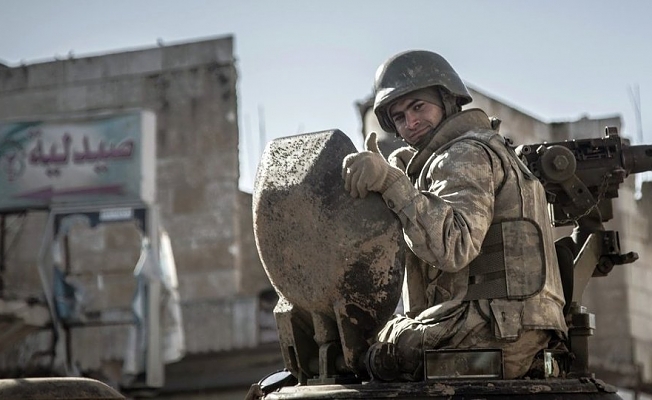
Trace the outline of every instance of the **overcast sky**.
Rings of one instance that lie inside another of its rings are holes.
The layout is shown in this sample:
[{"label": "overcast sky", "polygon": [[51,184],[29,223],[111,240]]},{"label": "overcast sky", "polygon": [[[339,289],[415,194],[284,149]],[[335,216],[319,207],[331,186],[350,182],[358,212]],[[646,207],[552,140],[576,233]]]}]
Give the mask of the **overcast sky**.
[{"label": "overcast sky", "polygon": [[441,53],[469,84],[545,121],[573,120],[582,116],[623,115],[624,135],[637,139],[637,125],[629,87],[639,87],[643,131],[648,144],[652,139],[652,2],[631,0],[527,1],[443,1],[429,0],[393,1],[371,0],[326,1],[288,0],[205,0],[0,0],[0,61],[12,66],[47,61],[73,53],[77,57],[155,46],[158,38],[169,44],[233,34],[239,79],[239,117],[241,153],[241,188],[249,192],[262,146],[259,142],[259,115],[262,108],[267,140],[297,133],[339,128],[349,135],[359,147],[360,120],[354,103],[370,95],[376,67],[393,54],[408,49],[427,49]]}]

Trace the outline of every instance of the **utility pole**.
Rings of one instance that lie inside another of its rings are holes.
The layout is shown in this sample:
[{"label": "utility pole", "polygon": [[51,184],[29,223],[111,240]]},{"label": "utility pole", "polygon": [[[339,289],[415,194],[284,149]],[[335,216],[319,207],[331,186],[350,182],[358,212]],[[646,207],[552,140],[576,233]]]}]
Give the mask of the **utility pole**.
[{"label": "utility pole", "polygon": [[637,136],[636,135],[637,144],[643,144],[644,141],[642,128],[642,124],[640,100],[640,89],[638,84],[635,84],[633,88],[631,85],[628,88],[630,97],[634,110],[635,115]]},{"label": "utility pole", "polygon": [[[632,88],[631,84],[628,89],[635,115],[637,136],[636,134],[636,144],[644,144],[642,124],[640,90],[639,85],[635,84]],[[642,199],[643,195],[642,190],[643,182],[647,182],[652,181],[652,173],[646,172],[647,173],[637,174],[635,178],[635,189],[634,196],[636,200]]]}]

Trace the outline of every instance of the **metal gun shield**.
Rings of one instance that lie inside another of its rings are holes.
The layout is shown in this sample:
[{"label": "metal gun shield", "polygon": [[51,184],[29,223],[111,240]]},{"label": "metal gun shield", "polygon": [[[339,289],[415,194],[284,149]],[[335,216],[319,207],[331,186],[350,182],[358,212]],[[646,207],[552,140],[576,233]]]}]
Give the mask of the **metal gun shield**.
[{"label": "metal gun shield", "polygon": [[[269,278],[280,297],[286,300],[295,313],[299,311],[305,316],[303,323],[309,325],[314,332],[306,336],[315,338],[317,347],[332,339],[333,331],[339,334],[347,364],[356,364],[355,355],[346,351],[356,346],[366,349],[362,343],[377,332],[392,315],[399,300],[403,277],[403,245],[400,221],[385,205],[379,194],[372,193],[364,199],[354,199],[345,191],[341,173],[343,157],[357,150],[349,138],[339,130],[333,130],[281,138],[270,142],[265,150],[258,168],[253,197],[254,232],[260,257]],[[285,311],[280,302],[275,311],[277,319]],[[284,335],[279,322],[280,336]]]}]

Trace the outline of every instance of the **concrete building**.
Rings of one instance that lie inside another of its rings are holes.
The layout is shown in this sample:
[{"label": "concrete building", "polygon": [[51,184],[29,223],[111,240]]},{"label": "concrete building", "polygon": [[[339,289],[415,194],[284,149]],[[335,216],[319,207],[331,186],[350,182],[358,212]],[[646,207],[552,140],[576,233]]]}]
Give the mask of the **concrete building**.
[{"label": "concrete building", "polygon": [[[237,75],[232,36],[208,40],[87,57],[0,68],[0,120],[27,120],[107,110],[143,109],[153,111],[156,117],[156,198],[163,226],[169,234],[176,262],[185,335],[185,357],[179,362],[166,366],[165,385],[159,392],[174,397],[173,393],[204,392],[243,390],[267,373],[281,367],[275,336],[269,325],[269,284],[258,258],[252,233],[251,196],[238,190],[238,120],[236,87]],[[139,256],[140,238],[132,223],[96,227],[74,227],[66,243],[70,254],[66,268],[68,280],[83,288],[84,322],[67,326],[65,330],[69,361],[83,373],[117,385],[121,383],[128,328],[134,323],[130,308],[136,286],[133,271]],[[38,303],[44,299],[36,268],[38,251],[47,217],[46,209],[3,215],[3,299],[31,299]],[[46,328],[26,336],[22,344],[0,354],[0,377],[48,373],[54,349],[52,333]]]}]

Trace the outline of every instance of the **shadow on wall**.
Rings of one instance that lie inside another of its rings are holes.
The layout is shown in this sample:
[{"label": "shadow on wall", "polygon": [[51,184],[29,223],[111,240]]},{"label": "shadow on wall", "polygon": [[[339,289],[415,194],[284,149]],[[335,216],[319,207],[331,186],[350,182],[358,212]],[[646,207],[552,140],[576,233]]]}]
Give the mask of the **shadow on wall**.
[{"label": "shadow on wall", "polygon": [[258,297],[259,307],[258,315],[259,335],[259,344],[268,343],[276,343],[279,341],[276,321],[273,312],[279,298],[274,289],[265,289],[259,293]]}]

